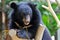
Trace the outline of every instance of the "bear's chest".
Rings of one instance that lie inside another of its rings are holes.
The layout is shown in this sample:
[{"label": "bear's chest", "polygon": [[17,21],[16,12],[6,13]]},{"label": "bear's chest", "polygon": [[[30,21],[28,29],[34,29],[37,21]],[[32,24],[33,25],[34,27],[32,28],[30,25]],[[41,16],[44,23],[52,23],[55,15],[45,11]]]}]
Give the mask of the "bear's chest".
[{"label": "bear's chest", "polygon": [[34,38],[35,38],[36,33],[38,28],[37,26],[33,26],[32,24],[32,26],[26,29],[17,30],[17,36],[21,38],[31,38],[29,39]]}]

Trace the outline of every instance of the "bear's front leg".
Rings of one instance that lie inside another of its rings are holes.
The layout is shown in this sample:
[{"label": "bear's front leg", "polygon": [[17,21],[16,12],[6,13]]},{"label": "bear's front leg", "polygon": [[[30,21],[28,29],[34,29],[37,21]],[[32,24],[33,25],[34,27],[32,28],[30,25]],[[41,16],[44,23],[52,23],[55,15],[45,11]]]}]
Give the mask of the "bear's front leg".
[{"label": "bear's front leg", "polygon": [[10,36],[12,40],[29,40],[27,39],[18,38],[16,35],[16,30],[12,29],[10,30],[9,31],[9,36]]}]

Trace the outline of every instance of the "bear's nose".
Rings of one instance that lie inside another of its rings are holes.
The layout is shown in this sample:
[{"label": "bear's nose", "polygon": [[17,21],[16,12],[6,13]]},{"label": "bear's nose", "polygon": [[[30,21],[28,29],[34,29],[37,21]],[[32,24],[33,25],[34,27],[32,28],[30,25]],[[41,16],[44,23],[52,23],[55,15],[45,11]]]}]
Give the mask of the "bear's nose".
[{"label": "bear's nose", "polygon": [[25,20],[27,23],[30,22],[30,18],[28,16]]},{"label": "bear's nose", "polygon": [[25,21],[25,23],[29,23],[29,21]]}]

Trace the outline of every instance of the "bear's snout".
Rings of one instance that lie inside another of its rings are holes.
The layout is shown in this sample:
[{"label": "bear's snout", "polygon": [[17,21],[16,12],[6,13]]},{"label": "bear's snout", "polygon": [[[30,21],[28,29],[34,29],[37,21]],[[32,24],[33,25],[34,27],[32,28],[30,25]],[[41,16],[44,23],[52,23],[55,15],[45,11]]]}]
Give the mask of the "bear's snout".
[{"label": "bear's snout", "polygon": [[30,16],[28,15],[22,19],[24,20],[23,21],[25,25],[28,25],[30,22]]}]

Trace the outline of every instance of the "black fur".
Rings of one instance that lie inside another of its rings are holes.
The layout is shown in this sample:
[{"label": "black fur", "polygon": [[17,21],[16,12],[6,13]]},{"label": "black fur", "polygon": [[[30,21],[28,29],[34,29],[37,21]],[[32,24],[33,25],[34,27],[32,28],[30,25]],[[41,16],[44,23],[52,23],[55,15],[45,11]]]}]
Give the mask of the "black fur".
[{"label": "black fur", "polygon": [[[32,26],[28,28],[28,32],[29,38],[35,38],[35,37],[37,30],[36,32],[37,28],[38,30],[39,24],[42,24],[41,13],[40,12],[36,7],[37,5],[32,3],[26,2],[21,2],[17,4],[15,3],[11,3],[11,5],[10,5],[13,10],[12,10],[11,14],[10,18],[11,16],[9,23],[8,27],[9,25],[9,29],[17,29],[22,31],[17,31],[18,33],[17,32],[18,36],[18,37],[27,38],[26,35],[26,29],[21,29],[14,23],[16,22],[21,26],[22,26],[23,28],[24,24],[22,20],[23,16],[26,16],[28,13],[30,16],[30,24],[28,25],[32,25]],[[41,40],[51,40],[51,38],[47,30],[44,31],[43,39]]]}]

